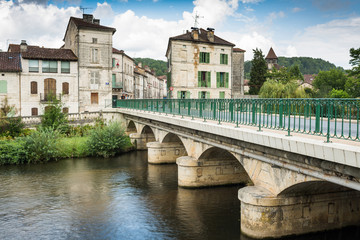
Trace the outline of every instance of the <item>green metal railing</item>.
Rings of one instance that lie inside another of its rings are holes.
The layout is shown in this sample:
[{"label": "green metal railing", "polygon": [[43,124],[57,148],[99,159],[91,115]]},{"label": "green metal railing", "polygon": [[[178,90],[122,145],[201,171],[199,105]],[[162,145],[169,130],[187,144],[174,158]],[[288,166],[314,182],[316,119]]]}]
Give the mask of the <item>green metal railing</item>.
[{"label": "green metal railing", "polygon": [[234,123],[236,127],[242,125],[257,126],[259,131],[263,128],[286,131],[289,136],[292,132],[316,135],[326,137],[326,142],[330,142],[330,138],[336,138],[356,141],[360,141],[359,136],[359,118],[360,99],[138,99],[134,100],[117,100],[115,107],[132,109],[178,115],[194,118],[200,118],[204,120],[212,120],[216,121],[220,124],[224,122]]}]

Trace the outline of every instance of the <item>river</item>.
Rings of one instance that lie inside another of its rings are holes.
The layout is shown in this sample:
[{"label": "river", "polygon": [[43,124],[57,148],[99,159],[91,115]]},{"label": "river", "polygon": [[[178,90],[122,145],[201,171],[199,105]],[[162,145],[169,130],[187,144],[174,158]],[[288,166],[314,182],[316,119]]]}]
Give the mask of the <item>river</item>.
[{"label": "river", "polygon": [[[125,154],[115,158],[105,159],[88,158],[80,159],[70,159],[44,164],[0,167],[0,239],[136,239],[195,239],[249,239],[240,235],[240,225],[239,218],[240,204],[237,196],[238,186],[195,189],[185,189],[177,187],[177,165],[147,165],[147,152],[139,151]],[[349,228],[339,231],[288,238],[286,239],[360,239],[360,228]]]}]

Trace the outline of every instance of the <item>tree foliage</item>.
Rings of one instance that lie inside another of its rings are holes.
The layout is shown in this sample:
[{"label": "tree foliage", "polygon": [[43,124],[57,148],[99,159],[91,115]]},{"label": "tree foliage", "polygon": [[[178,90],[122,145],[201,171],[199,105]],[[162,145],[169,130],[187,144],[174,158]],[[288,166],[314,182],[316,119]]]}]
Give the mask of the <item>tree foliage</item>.
[{"label": "tree foliage", "polygon": [[24,126],[20,117],[14,117],[15,113],[16,113],[14,105],[13,107],[8,104],[8,100],[9,99],[5,98],[0,108],[0,136],[4,136],[13,138],[18,136],[22,133]]},{"label": "tree foliage", "polygon": [[136,66],[139,62],[141,62],[143,67],[146,65],[150,67],[151,69],[155,70],[156,75],[159,76],[166,75],[167,73],[167,62],[161,60],[157,60],[149,58],[134,58]]},{"label": "tree foliage", "polygon": [[254,57],[252,61],[252,65],[250,75],[250,79],[249,84],[250,88],[249,90],[249,94],[253,95],[257,95],[259,93],[260,89],[265,81],[266,81],[267,65],[261,50],[256,48],[253,52],[254,53]]},{"label": "tree foliage", "polygon": [[352,76],[355,76],[360,77],[360,48],[356,49],[352,48],[350,50],[350,56],[351,58],[349,62],[353,67],[350,72],[351,77]]},{"label": "tree foliage", "polygon": [[348,93],[346,91],[342,90],[332,89],[333,90],[329,93],[329,97],[332,98],[348,98],[350,97]]},{"label": "tree foliage", "polygon": [[55,96],[51,96],[50,95],[49,100],[46,104],[45,110],[43,115],[41,119],[41,126],[44,128],[51,128],[55,130],[60,130],[58,131],[63,132],[67,131],[68,127],[68,123],[67,119],[66,114],[62,112],[62,107],[63,105],[60,99],[59,101]]},{"label": "tree foliage", "polygon": [[313,86],[318,90],[317,93],[317,97],[329,97],[329,94],[332,89],[339,90],[345,90],[345,84],[347,80],[347,77],[344,72],[338,69],[332,69],[328,71],[320,71],[318,75],[315,78],[313,82]]}]

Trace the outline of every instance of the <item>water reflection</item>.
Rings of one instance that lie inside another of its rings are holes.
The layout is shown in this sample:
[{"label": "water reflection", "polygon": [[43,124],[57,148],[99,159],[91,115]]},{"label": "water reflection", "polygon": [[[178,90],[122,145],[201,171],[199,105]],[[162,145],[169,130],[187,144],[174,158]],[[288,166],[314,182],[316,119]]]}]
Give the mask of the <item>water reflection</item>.
[{"label": "water reflection", "polygon": [[[248,240],[245,236],[240,237],[239,208],[239,202],[237,195],[238,186],[197,189],[183,189],[177,187],[177,165],[148,165],[146,161],[146,152],[134,152],[112,159],[71,159],[40,165],[8,166],[0,167],[0,239],[237,239]],[[290,238],[297,239],[346,239],[347,233],[360,239],[358,229],[328,235],[319,235],[315,238],[310,235],[305,238]]]}]

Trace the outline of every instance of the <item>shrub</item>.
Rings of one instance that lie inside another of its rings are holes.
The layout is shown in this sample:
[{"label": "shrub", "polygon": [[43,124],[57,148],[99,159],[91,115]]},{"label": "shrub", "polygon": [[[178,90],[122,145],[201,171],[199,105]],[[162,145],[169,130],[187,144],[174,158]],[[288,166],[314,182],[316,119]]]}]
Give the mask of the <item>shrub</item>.
[{"label": "shrub", "polygon": [[57,140],[59,137],[59,132],[51,128],[39,128],[38,131],[34,131],[28,136],[23,138],[23,142],[26,155],[26,159],[28,163],[33,163],[46,162],[51,160],[55,160],[59,157],[59,153],[57,149]]},{"label": "shrub", "polygon": [[113,156],[124,151],[127,147],[132,146],[129,137],[125,134],[124,130],[120,127],[120,123],[114,122],[109,125],[102,127],[98,127],[90,132],[89,140],[87,142],[87,148],[90,156],[98,156],[106,158]]},{"label": "shrub", "polygon": [[87,145],[86,145],[88,138],[89,137],[73,137],[69,138],[60,138],[57,144],[58,151],[61,158],[69,158],[80,157],[84,157],[88,156]]},{"label": "shrub", "polygon": [[19,140],[1,140],[0,143],[0,165],[11,164],[19,164],[24,162],[25,160],[25,151],[23,143]]},{"label": "shrub", "polygon": [[46,128],[53,128],[54,130],[58,130],[62,133],[64,133],[68,131],[68,123],[67,119],[66,114],[62,112],[62,104],[60,100],[56,99],[56,97],[54,96],[50,96],[46,106],[45,109],[44,113],[41,119],[41,127]]}]

